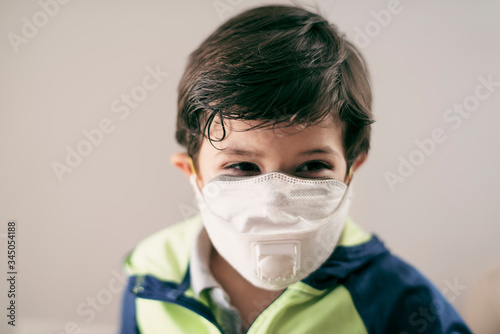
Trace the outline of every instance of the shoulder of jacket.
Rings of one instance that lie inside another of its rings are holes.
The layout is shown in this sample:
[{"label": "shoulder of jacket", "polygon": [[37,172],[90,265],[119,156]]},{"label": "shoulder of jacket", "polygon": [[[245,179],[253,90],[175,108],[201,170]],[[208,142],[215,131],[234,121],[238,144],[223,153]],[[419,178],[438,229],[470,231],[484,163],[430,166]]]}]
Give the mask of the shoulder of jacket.
[{"label": "shoulder of jacket", "polygon": [[200,214],[183,221],[167,227],[147,237],[138,243],[136,247],[127,255],[123,264],[123,269],[129,276],[136,275],[152,275],[163,280],[180,281],[183,277],[188,264],[192,245],[202,223]]},{"label": "shoulder of jacket", "polygon": [[[353,274],[345,281],[345,285],[349,291],[356,307],[369,332],[381,332],[380,324],[384,324],[383,332],[397,332],[412,331],[439,333],[449,332],[453,328],[457,328],[457,333],[470,333],[463,321],[455,310],[433,283],[428,280],[418,269],[400,258],[390,253],[385,253],[377,257],[366,267],[362,270]],[[427,310],[429,314],[422,314],[421,310]]]}]

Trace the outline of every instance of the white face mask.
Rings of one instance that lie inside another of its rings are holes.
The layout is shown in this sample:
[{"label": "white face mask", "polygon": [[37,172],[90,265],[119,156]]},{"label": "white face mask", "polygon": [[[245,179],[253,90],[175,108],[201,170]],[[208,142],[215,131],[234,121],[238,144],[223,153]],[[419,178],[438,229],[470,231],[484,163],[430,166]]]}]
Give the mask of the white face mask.
[{"label": "white face mask", "polygon": [[214,178],[199,191],[194,173],[191,177],[191,182],[195,191],[203,222],[212,243],[219,254],[238,272],[253,285],[267,290],[280,290],[295,282],[303,279],[318,268],[329,257],[337,243],[343,228],[349,205],[349,186],[342,182],[332,179],[307,179],[294,177],[278,172],[269,173],[248,177],[221,175]]}]

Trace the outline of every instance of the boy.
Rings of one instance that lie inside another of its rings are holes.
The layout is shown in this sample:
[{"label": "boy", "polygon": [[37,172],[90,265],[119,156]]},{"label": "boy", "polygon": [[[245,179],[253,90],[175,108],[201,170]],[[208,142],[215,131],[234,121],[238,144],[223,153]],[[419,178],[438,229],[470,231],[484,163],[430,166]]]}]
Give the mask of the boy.
[{"label": "boy", "polygon": [[300,8],[288,6],[265,6],[246,11],[223,24],[192,53],[179,86],[176,140],[188,151],[172,155],[172,162],[189,177],[200,208],[200,214],[163,230],[141,242],[127,258],[124,267],[131,279],[124,295],[121,333],[367,333],[470,333],[459,316],[435,288],[412,267],[389,253],[378,238],[362,230],[347,215],[350,199],[350,185],[353,174],[365,161],[369,149],[372,96],[365,62],[355,47],[321,16]]}]

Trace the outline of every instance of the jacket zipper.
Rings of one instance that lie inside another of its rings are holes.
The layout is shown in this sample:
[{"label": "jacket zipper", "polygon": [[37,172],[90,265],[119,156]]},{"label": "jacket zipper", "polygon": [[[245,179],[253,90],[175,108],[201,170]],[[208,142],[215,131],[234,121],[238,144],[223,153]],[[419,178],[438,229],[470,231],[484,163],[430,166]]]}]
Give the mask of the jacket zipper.
[{"label": "jacket zipper", "polygon": [[250,325],[245,332],[245,334],[248,334],[253,325],[257,319],[262,316],[262,314],[282,296],[288,289],[288,287],[280,293],[268,306],[263,309]]}]

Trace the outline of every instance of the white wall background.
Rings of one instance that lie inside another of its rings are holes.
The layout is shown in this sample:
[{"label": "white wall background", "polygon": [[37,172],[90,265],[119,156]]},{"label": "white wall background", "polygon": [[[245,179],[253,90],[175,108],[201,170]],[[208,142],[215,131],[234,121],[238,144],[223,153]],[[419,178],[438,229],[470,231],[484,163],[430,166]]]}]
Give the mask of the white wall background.
[{"label": "white wall background", "polygon": [[[124,287],[115,278],[126,253],[144,237],[183,218],[193,204],[193,196],[187,179],[169,163],[169,155],[182,149],[174,141],[176,109],[176,88],[188,56],[209,33],[230,16],[260,4],[287,3],[274,1],[220,1],[231,7],[231,11],[218,13],[212,0],[180,1],[139,0],[117,1],[73,1],[63,5],[44,23],[39,1],[0,1],[0,223],[0,269],[6,273],[6,226],[9,219],[18,221],[18,333],[63,333],[71,321],[85,333],[113,333],[117,328],[121,295],[115,289]],[[471,100],[480,76],[500,82],[500,1],[401,0],[398,13],[392,15],[385,26],[378,24],[372,12],[387,9],[391,1],[326,1],[318,1],[326,16],[362,48],[373,75],[375,122],[371,155],[354,180],[356,196],[351,215],[365,228],[378,234],[394,252],[417,267],[441,290],[455,280],[467,287],[457,293],[452,302],[463,315],[470,291],[482,272],[500,263],[499,228],[500,210],[497,203],[500,193],[499,123],[500,85],[455,129],[442,118],[450,107]],[[51,166],[54,161],[64,163],[67,145],[74,149],[85,137],[81,131],[94,129],[107,117],[114,127],[82,162],[59,181]],[[111,110],[112,102],[142,83],[148,66],[170,73],[124,120]],[[411,174],[391,190],[384,176],[386,172],[398,173],[399,159],[418,155],[415,140],[429,139],[434,128],[441,128],[446,138]],[[9,38],[9,32],[23,37],[24,18],[32,23],[34,14],[40,25],[38,32],[14,48]],[[357,37],[357,30],[370,29],[369,43]],[[1,303],[6,303],[6,281],[0,287]],[[6,333],[5,316],[1,313],[2,330]]]}]

